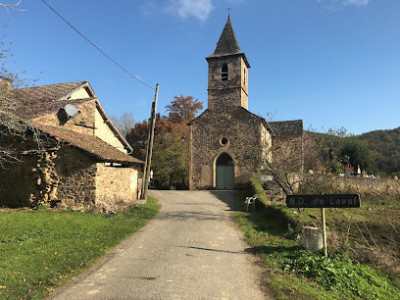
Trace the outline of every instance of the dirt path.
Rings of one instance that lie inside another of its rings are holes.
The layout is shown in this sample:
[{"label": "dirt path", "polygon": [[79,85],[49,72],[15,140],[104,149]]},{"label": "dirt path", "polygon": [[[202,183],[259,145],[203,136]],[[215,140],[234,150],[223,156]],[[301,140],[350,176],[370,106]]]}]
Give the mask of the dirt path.
[{"label": "dirt path", "polygon": [[182,191],[150,191],[159,200],[162,206],[160,214],[145,227],[117,247],[104,263],[57,293],[53,299],[242,299],[270,299],[261,288],[262,270],[256,263],[255,257],[249,253],[248,245],[243,241],[241,233],[235,228],[231,220],[230,202],[235,193],[231,192]]}]

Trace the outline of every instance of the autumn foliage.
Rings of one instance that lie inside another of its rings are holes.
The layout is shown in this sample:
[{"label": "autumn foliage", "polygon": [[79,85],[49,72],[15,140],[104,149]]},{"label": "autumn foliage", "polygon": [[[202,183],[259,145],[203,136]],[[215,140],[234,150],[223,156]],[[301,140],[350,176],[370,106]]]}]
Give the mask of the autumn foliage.
[{"label": "autumn foliage", "polygon": [[[180,188],[188,187],[189,163],[190,129],[188,122],[194,119],[196,115],[203,107],[203,103],[197,99],[195,100],[190,96],[184,97],[183,95],[173,97],[175,98],[166,107],[169,116],[163,116],[157,114],[156,119],[154,145],[153,148],[152,169],[154,173],[154,182],[157,188],[167,188],[172,185],[176,186]],[[132,156],[145,160],[149,128],[149,122],[145,119],[144,121],[135,123],[134,127],[127,135],[127,139],[133,148]]]}]

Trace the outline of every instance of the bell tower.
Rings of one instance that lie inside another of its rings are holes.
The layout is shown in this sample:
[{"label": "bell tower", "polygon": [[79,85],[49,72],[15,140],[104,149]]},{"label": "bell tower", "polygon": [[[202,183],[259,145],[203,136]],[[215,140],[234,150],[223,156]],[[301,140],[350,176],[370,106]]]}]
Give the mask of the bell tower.
[{"label": "bell tower", "polygon": [[240,106],[248,110],[248,70],[250,66],[244,53],[241,51],[234,32],[229,15],[227,21],[221,35],[214,53],[205,58],[209,63],[208,78],[208,109],[214,110],[229,107]]}]

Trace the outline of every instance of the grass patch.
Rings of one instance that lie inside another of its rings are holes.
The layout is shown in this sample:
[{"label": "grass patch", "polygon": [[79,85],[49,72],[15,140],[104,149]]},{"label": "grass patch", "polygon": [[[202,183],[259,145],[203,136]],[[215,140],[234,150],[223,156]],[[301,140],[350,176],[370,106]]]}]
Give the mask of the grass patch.
[{"label": "grass patch", "polygon": [[337,255],[327,259],[319,254],[312,254],[303,250],[301,243],[294,238],[293,231],[289,230],[286,222],[275,215],[267,214],[262,209],[251,213],[237,212],[235,222],[245,234],[247,240],[254,250],[262,259],[269,272],[266,280],[278,299],[399,299],[400,291],[395,279],[368,266],[353,262],[346,256]]},{"label": "grass patch", "polygon": [[259,199],[258,211],[248,214],[239,211],[235,219],[240,228],[244,231],[249,242],[263,259],[265,264],[272,272],[268,278],[270,285],[280,299],[400,299],[400,270],[399,266],[400,250],[400,199],[383,195],[380,199],[367,196],[361,198],[361,208],[332,208],[326,209],[327,222],[327,229],[332,232],[338,242],[327,249],[331,257],[327,259],[318,254],[314,254],[304,251],[298,238],[303,226],[308,225],[321,227],[321,214],[320,209],[298,209],[287,208],[285,204],[268,201],[257,176],[252,175],[252,193],[263,194]]},{"label": "grass patch", "polygon": [[100,214],[42,210],[34,211],[4,212],[0,214],[0,299],[41,299],[56,287],[65,283],[74,276],[81,272],[106,253],[122,240],[139,229],[158,213],[160,207],[154,198],[150,197],[147,203],[111,216],[105,216]]}]

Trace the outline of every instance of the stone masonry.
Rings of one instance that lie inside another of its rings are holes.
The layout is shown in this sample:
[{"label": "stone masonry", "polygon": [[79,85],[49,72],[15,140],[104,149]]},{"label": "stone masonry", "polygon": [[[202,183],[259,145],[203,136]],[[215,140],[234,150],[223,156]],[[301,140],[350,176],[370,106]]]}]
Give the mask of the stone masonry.
[{"label": "stone masonry", "polygon": [[227,21],[214,52],[206,58],[209,65],[208,74],[208,109],[191,122],[192,129],[191,158],[191,170],[190,187],[195,189],[236,188],[245,187],[248,183],[252,173],[259,170],[266,162],[279,164],[287,163],[289,158],[296,158],[296,162],[288,167],[294,172],[300,171],[302,167],[302,158],[303,128],[302,121],[268,122],[262,118],[248,111],[248,70],[250,66],[244,53],[241,51],[231,24],[230,16]]}]

